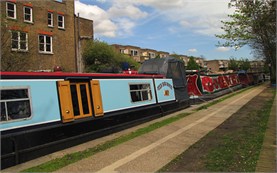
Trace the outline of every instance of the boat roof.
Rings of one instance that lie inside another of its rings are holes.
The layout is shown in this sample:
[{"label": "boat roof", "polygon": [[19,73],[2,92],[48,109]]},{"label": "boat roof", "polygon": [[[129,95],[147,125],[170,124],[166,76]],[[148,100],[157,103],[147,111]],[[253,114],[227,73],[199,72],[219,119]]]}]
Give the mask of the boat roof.
[{"label": "boat roof", "polygon": [[159,75],[139,74],[133,74],[113,73],[86,73],[58,72],[0,72],[1,74],[1,79],[67,79],[74,78],[79,79],[77,78],[84,79],[91,79],[110,78],[164,78],[164,75]]}]

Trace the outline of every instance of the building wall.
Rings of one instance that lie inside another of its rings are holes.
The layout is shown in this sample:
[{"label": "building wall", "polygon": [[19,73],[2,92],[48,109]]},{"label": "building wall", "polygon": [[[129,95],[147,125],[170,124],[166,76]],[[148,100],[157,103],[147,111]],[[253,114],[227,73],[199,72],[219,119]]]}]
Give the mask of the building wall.
[{"label": "building wall", "polygon": [[216,72],[219,71],[219,65],[217,60],[212,60],[210,61],[206,61],[207,69],[208,70],[212,72]]},{"label": "building wall", "polygon": [[228,66],[229,60],[211,60],[209,61],[205,61],[205,65],[207,66],[207,70],[208,70],[214,73],[221,73],[226,71],[227,69],[228,71]]},{"label": "building wall", "polygon": [[[8,1],[1,1],[1,32],[6,34],[5,38],[9,38],[5,45],[1,44],[1,49],[7,49],[11,50],[11,42],[9,39],[11,36],[10,30],[24,32],[28,33],[28,51],[23,52],[21,51],[8,51],[7,50],[5,54],[1,54],[2,58],[12,58],[16,53],[18,57],[19,56],[24,56],[24,60],[28,61],[30,63],[28,65],[20,70],[18,71],[23,71],[27,70],[31,71],[46,70],[52,70],[54,66],[61,66],[64,71],[76,71],[76,58],[75,60],[76,53],[75,49],[74,18],[74,0],[63,0],[61,3],[55,0],[51,0],[35,1],[31,0],[23,1],[10,0]],[[39,53],[39,35],[47,36],[52,38],[52,53]],[[14,3],[16,6],[16,19],[11,19],[7,18],[6,13],[6,6],[7,2]],[[23,9],[25,5],[32,8],[33,23],[24,22],[23,17],[24,13]],[[58,28],[58,15],[64,15],[64,29]],[[48,14],[49,12],[53,14],[53,27],[48,27]]]},{"label": "building wall", "polygon": [[205,66],[204,61],[204,59],[202,58],[196,58],[195,60],[198,65],[203,68]]},{"label": "building wall", "polygon": [[77,72],[84,72],[84,63],[82,55],[84,50],[86,47],[86,43],[89,41],[93,41],[94,37],[93,26],[93,21],[76,16],[75,19],[75,28],[76,34],[75,32],[76,42],[76,58],[77,68]]},{"label": "building wall", "polygon": [[120,53],[124,54],[128,54],[128,52],[126,48],[124,46],[116,44],[113,44],[110,46],[114,47],[115,50]]},{"label": "building wall", "polygon": [[151,49],[141,49],[141,53],[142,51],[141,55],[142,57],[141,58],[141,62],[145,62],[143,61],[147,60],[151,59],[156,58],[157,54],[158,56],[158,51]]},{"label": "building wall", "polygon": [[[128,55],[136,61],[141,63],[145,61],[146,60],[153,58],[156,58],[156,56],[160,55],[161,58],[164,58],[169,56],[169,53],[167,52],[159,51],[151,49],[143,49],[139,47],[135,46],[127,45],[125,45],[114,44],[110,46],[112,46],[116,49],[115,50],[126,55]],[[131,52],[133,51],[137,51],[137,54],[135,55]]]},{"label": "building wall", "polygon": [[[129,56],[133,58],[135,61],[140,62],[141,62],[142,51],[141,50],[139,47],[128,45],[125,46],[121,45],[112,45],[117,48],[115,49],[119,51],[119,52]],[[123,50],[125,51],[122,51]]]},{"label": "building wall", "polygon": [[263,72],[264,70],[265,62],[263,61],[251,61],[250,64],[250,69],[247,71],[254,72]]},{"label": "building wall", "polygon": [[169,57],[169,53],[168,52],[160,51],[158,53],[160,57],[160,58],[164,58]]},{"label": "building wall", "polygon": [[180,55],[180,59],[182,59],[184,63],[185,66],[187,66],[189,59],[190,58],[184,55]]}]

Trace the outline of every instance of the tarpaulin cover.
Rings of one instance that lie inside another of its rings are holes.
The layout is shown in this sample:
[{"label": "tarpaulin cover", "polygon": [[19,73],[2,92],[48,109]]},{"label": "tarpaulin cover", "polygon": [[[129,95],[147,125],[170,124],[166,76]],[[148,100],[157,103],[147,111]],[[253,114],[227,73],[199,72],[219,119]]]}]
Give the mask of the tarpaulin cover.
[{"label": "tarpaulin cover", "polygon": [[177,100],[188,100],[189,98],[187,91],[187,85],[186,81],[185,68],[183,62],[177,59],[170,57],[166,58],[157,58],[148,60],[143,63],[138,72],[140,74],[161,74],[168,78],[172,78],[175,91],[175,96]]}]

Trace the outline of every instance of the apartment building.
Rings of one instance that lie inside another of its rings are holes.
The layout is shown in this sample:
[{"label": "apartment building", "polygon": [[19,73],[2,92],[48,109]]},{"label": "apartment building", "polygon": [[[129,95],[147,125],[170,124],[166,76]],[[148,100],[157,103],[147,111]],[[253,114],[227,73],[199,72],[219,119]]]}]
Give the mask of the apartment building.
[{"label": "apartment building", "polygon": [[198,57],[196,58],[195,59],[196,63],[198,64],[200,68],[205,68],[206,67],[206,63],[203,61],[205,61],[204,58]]},{"label": "apartment building", "polygon": [[141,53],[142,55],[141,49],[140,47],[128,45],[124,45],[112,44],[114,45],[110,45],[114,47],[117,52],[118,50],[118,52],[129,56],[133,58],[135,61],[140,62],[141,62],[142,58],[141,60]]},{"label": "apartment building", "polygon": [[153,50],[155,49],[144,49],[136,46],[126,45],[124,45],[114,44],[110,46],[112,46],[116,49],[115,50],[123,54],[130,56],[132,58],[136,61],[141,63],[145,61],[146,60],[158,57],[158,56],[162,58],[164,57],[168,57],[169,55],[169,53],[168,52]]},{"label": "apartment building", "polygon": [[128,51],[125,46],[117,44],[113,44],[110,46],[114,47],[114,49],[118,52],[122,54],[128,54]]},{"label": "apartment building", "polygon": [[[54,66],[60,66],[65,71],[77,71],[78,63],[77,55],[78,51],[82,46],[78,46],[81,41],[81,33],[93,39],[93,34],[92,21],[76,17],[74,13],[74,0],[42,0],[44,1],[26,0],[22,1],[18,0],[5,0],[1,2],[1,57],[2,61],[1,66],[1,70],[8,71],[52,71]],[[86,26],[90,28],[81,29],[81,26]],[[77,20],[78,19],[79,24],[77,27]]]},{"label": "apartment building", "polygon": [[184,66],[187,66],[189,59],[189,57],[185,55],[178,55],[181,61],[182,60],[184,62]]},{"label": "apartment building", "polygon": [[[205,61],[204,58],[198,57],[194,57],[195,62],[200,66],[198,67],[205,68],[206,66],[206,65],[204,61]],[[179,57],[182,61],[183,60],[185,66],[187,66],[189,61],[190,57],[189,57],[186,55],[179,55]]]},{"label": "apartment building", "polygon": [[[234,71],[229,69],[229,60],[210,60],[208,61],[204,61],[204,65],[207,69],[209,71],[213,73],[231,73]],[[264,61],[260,61],[254,60],[255,61],[250,61],[250,68],[246,71],[251,72],[263,72],[264,70],[265,63]]]},{"label": "apartment building", "polygon": [[162,51],[158,51],[158,54],[160,58],[165,58],[170,56],[171,55],[167,52]]},{"label": "apartment building", "polygon": [[264,70],[265,62],[263,61],[251,61],[250,63],[250,67],[249,71],[252,72],[263,72]]},{"label": "apartment building", "polygon": [[156,58],[158,55],[158,51],[151,49],[141,49],[142,55],[141,55],[143,59],[143,61],[150,59]]},{"label": "apartment building", "polygon": [[206,66],[208,71],[215,73],[221,73],[227,71],[225,70],[229,70],[228,69],[229,60],[208,60],[210,61],[206,61],[204,62],[204,66]]}]

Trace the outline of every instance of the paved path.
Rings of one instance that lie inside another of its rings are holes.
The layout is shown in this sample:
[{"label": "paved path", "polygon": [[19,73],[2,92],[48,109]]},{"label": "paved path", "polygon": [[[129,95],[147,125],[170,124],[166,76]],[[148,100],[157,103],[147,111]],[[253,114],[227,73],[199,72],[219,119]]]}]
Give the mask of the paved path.
[{"label": "paved path", "polygon": [[240,109],[246,103],[265,89],[265,85],[261,85],[233,97],[213,106],[212,106],[205,110],[199,111],[193,114],[167,126],[165,126],[154,131],[107,150],[75,163],[67,166],[57,171],[58,172],[154,172],[158,170],[184,151],[185,150],[223,122],[234,113]]},{"label": "paved path", "polygon": [[271,114],[269,118],[267,130],[266,131],[262,149],[260,154],[256,169],[256,172],[275,172],[277,171],[276,167],[277,163],[276,164],[277,157],[276,159],[277,155],[276,137],[276,96],[271,110]]}]

